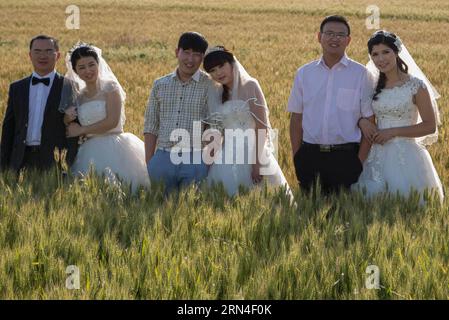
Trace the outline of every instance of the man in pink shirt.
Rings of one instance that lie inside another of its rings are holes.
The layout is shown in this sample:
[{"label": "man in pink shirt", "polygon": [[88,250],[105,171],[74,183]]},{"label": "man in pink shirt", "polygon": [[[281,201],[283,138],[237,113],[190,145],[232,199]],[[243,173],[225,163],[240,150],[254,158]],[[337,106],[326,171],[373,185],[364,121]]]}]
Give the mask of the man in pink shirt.
[{"label": "man in pink shirt", "polygon": [[373,112],[371,106],[371,87],[368,82],[366,67],[347,57],[345,51],[350,42],[350,27],[346,19],[341,16],[329,16],[322,21],[318,35],[318,39],[322,47],[323,53],[320,59],[309,63],[299,68],[296,74],[288,103],[288,110],[291,114],[290,129],[290,136],[297,178],[302,188],[309,191],[314,182],[319,178],[322,190],[326,193],[335,192],[342,188],[347,189],[357,181],[362,169],[362,163],[367,157],[370,146],[369,141],[363,138],[357,122],[363,117],[374,121]]}]

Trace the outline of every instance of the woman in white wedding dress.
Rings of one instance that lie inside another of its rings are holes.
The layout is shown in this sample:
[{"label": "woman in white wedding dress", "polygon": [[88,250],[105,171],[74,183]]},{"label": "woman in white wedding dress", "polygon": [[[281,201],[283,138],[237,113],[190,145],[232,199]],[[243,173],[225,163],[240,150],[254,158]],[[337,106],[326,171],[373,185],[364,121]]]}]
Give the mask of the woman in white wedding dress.
[{"label": "woman in white wedding dress", "polygon": [[[144,142],[133,134],[122,132],[125,121],[124,107],[125,95],[122,87],[101,55],[101,50],[93,46],[79,43],[73,50],[66,61],[68,71],[66,77],[73,86],[76,97],[77,107],[72,106],[66,109],[64,121],[67,125],[67,135],[71,137],[82,136],[87,138],[80,146],[74,163],[71,168],[73,173],[85,175],[93,167],[98,174],[106,177],[109,182],[117,184],[120,180],[131,185],[133,192],[140,186],[149,186],[150,184],[145,162]],[[77,118],[80,124],[73,122]]]},{"label": "woman in white wedding dress", "polygon": [[240,187],[252,188],[266,181],[270,186],[283,186],[290,197],[293,198],[290,188],[273,154],[272,132],[268,116],[268,110],[266,102],[258,81],[250,76],[234,56],[222,46],[217,46],[207,52],[204,59],[204,68],[216,82],[216,87],[209,91],[208,102],[211,115],[204,121],[214,127],[220,129],[224,138],[222,144],[214,155],[214,161],[209,170],[207,179],[209,184],[223,183],[225,189],[230,196],[238,193]]},{"label": "woman in white wedding dress", "polygon": [[353,185],[353,189],[364,189],[369,196],[383,192],[397,193],[407,197],[413,191],[420,193],[420,202],[424,203],[423,194],[425,190],[435,192],[442,202],[444,196],[442,185],[434,166],[430,155],[424,146],[437,141],[437,124],[439,120],[439,115],[436,100],[439,96],[435,90],[411,57],[399,38],[395,34],[385,31],[377,31],[369,40],[368,47],[371,60],[368,67],[372,74],[376,87],[372,104],[377,126],[365,119],[361,119],[359,124],[364,134],[371,142],[372,146],[361,175],[357,183]]}]

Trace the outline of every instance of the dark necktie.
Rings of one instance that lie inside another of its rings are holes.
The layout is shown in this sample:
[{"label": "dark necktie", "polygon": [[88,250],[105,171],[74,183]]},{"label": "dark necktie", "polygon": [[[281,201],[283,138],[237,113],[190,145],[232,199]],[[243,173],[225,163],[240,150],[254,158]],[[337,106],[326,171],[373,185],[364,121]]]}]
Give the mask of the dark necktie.
[{"label": "dark necktie", "polygon": [[42,78],[32,77],[32,85],[35,85],[39,83],[43,83],[45,86],[49,86],[50,82],[50,78]]}]

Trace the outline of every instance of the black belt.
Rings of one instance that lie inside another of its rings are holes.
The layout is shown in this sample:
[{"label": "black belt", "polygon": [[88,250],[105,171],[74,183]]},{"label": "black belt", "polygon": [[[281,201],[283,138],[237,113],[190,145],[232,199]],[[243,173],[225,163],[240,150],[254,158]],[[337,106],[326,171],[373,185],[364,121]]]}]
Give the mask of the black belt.
[{"label": "black belt", "polygon": [[302,147],[303,147],[317,151],[322,152],[344,151],[358,151],[359,145],[359,143],[355,143],[335,144],[331,144],[327,145],[321,144],[311,144],[303,141],[302,143]]},{"label": "black belt", "polygon": [[26,150],[25,150],[26,152],[35,153],[39,153],[40,151],[40,145],[34,145],[32,146],[26,146]]}]

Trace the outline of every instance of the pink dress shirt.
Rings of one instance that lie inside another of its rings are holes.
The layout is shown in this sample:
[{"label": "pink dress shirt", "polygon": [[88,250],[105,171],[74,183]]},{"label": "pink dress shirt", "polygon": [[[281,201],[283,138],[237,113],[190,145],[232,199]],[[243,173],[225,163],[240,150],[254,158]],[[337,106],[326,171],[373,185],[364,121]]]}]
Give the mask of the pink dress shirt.
[{"label": "pink dress shirt", "polygon": [[373,91],[373,85],[369,82],[366,68],[362,65],[344,55],[342,59],[329,70],[322,57],[299,68],[296,74],[288,103],[287,111],[290,112],[303,114],[302,126],[303,130],[303,141],[315,144],[341,144],[361,141],[361,132],[357,125],[358,121],[361,117],[369,117],[373,115],[371,104],[371,99]]}]

